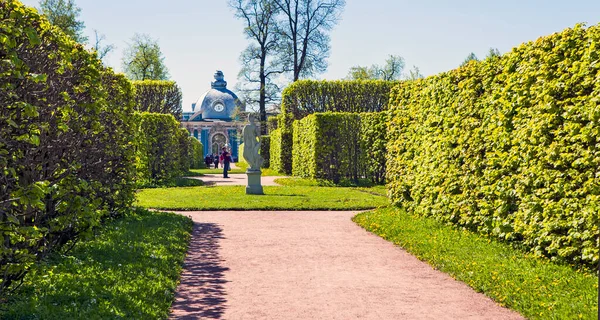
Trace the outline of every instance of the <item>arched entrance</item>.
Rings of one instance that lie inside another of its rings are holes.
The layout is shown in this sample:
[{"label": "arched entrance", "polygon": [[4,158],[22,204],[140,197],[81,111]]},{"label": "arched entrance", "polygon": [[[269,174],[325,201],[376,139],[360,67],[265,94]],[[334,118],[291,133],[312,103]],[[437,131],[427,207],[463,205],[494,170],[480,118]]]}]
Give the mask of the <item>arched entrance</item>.
[{"label": "arched entrance", "polygon": [[211,150],[213,154],[219,154],[222,147],[226,145],[227,143],[227,138],[221,133],[217,133],[215,134],[214,134],[211,140]]}]

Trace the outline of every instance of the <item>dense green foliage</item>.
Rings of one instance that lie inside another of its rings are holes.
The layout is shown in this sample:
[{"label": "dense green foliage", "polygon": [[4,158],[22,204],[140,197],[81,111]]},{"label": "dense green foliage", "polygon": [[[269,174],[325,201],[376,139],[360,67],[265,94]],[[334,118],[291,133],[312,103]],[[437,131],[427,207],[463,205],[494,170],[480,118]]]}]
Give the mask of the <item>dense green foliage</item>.
[{"label": "dense green foliage", "polygon": [[386,110],[388,105],[390,90],[398,82],[378,80],[330,81],[302,80],[294,82],[283,91],[282,98],[282,113],[278,117],[279,136],[273,138],[270,156],[271,166],[274,170],[288,174],[292,173],[293,120],[300,120],[311,114],[319,112],[347,112],[351,113],[372,112],[378,112]]},{"label": "dense green foliage", "polygon": [[0,247],[0,294],[16,281],[22,278],[30,266],[53,251],[59,250],[83,233],[100,224],[105,216],[121,214],[133,199],[134,166],[132,141],[134,127],[130,116],[133,109],[131,84],[123,77],[116,75],[109,69],[104,68],[94,54],[87,51],[38,14],[35,9],[27,8],[16,0],[0,1],[0,118],[0,236],[2,240]]},{"label": "dense green foliage", "polygon": [[147,80],[143,81],[132,81],[135,91],[135,111],[169,114],[171,114],[179,121],[182,117],[182,94],[181,90],[175,81],[159,80]]},{"label": "dense green foliage", "polygon": [[591,266],[598,264],[600,195],[600,25],[587,28],[579,26],[521,45],[505,55],[478,62],[473,61],[458,69],[425,79],[402,83],[392,90],[389,129],[390,134],[388,170],[389,187],[392,201],[407,208],[410,212],[430,216],[506,240],[519,242],[529,248],[534,254]]},{"label": "dense green foliage", "polygon": [[363,177],[370,179],[373,183],[380,184],[385,183],[386,169],[387,143],[387,118],[388,116],[386,112],[374,112],[370,113],[360,113],[361,120],[360,135],[360,146],[363,169]]},{"label": "dense green foliage", "polygon": [[344,178],[356,182],[360,179],[368,179],[381,184],[385,174],[386,121],[385,113],[316,113],[294,122],[292,162],[292,172],[293,176],[330,180],[337,184]]},{"label": "dense green foliage", "polygon": [[[197,139],[191,136],[189,136],[187,130],[183,129],[187,138],[187,144],[188,152],[185,157],[189,162],[188,169],[199,169],[207,167],[204,160],[203,152],[204,148],[202,143]],[[186,168],[183,165],[182,168]]]},{"label": "dense green foliage", "polygon": [[260,136],[260,144],[261,142],[260,149],[260,154],[264,161],[262,165],[262,168],[269,168],[270,166],[270,136],[266,135],[262,135],[264,136]]},{"label": "dense green foliage", "polygon": [[[270,148],[269,153],[270,157],[269,162],[271,170],[272,169],[280,172],[284,172],[283,167],[283,162],[281,148],[282,148],[281,137],[282,129],[276,129],[271,131],[270,132]],[[290,163],[291,165],[291,160]]]},{"label": "dense green foliage", "polygon": [[203,147],[193,140],[197,140],[189,137],[187,130],[179,128],[179,123],[171,114],[145,113],[135,113],[134,117],[137,125],[136,148],[136,157],[137,179],[138,185],[160,185],[166,183],[188,171],[193,163],[197,164],[203,163],[202,148],[199,153],[197,149]]},{"label": "dense green foliage", "polygon": [[272,116],[268,118],[267,119],[267,129],[269,133],[274,130],[278,128],[279,116]]},{"label": "dense green foliage", "polygon": [[129,79],[134,80],[169,80],[169,72],[164,62],[164,58],[157,40],[153,39],[148,34],[139,34],[135,33],[124,52],[122,60],[122,68]]},{"label": "dense green foliage", "polygon": [[48,20],[52,24],[60,29],[64,33],[69,36],[74,40],[82,44],[86,43],[88,39],[83,33],[85,26],[84,22],[78,19],[82,10],[75,4],[74,0],[40,0],[39,4],[39,8],[41,12]]},{"label": "dense green foliage", "polygon": [[33,268],[23,284],[3,307],[0,315],[1,319],[164,319],[168,317],[192,230],[192,221],[183,215],[139,210],[138,211],[111,222],[99,229],[93,240],[79,242],[67,256],[56,254],[52,255],[43,263]]},{"label": "dense green foliage", "polygon": [[598,319],[598,278],[594,274],[583,271],[576,271],[566,265],[560,265],[528,255],[505,244],[470,232],[445,225],[433,219],[408,214],[401,209],[393,208],[385,208],[370,212],[362,213],[354,217],[354,221],[366,229],[402,247],[420,259],[426,261],[434,267],[469,285],[476,290],[484,293],[500,304],[515,310],[529,319]]},{"label": "dense green foliage", "polygon": [[369,192],[363,189],[350,188],[300,186],[263,186],[265,195],[258,196],[245,194],[245,186],[223,186],[219,187],[162,188],[140,190],[137,194],[137,204],[143,207],[156,209],[193,211],[198,210],[363,210],[384,206],[389,204],[388,198],[375,192]]},{"label": "dense green foliage", "polygon": [[311,114],[319,112],[352,112],[356,113],[365,112],[377,112],[387,110],[391,89],[399,82],[378,80],[363,80],[345,81],[346,80],[329,81],[301,80],[291,84],[282,92],[282,113],[291,113],[295,120],[301,119]]}]

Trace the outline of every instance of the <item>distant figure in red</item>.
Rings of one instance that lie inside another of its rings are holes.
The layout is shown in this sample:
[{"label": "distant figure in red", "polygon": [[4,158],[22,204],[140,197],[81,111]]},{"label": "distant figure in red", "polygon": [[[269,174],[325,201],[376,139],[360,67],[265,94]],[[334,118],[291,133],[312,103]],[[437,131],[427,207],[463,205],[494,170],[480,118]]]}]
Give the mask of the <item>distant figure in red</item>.
[{"label": "distant figure in red", "polygon": [[220,159],[223,164],[223,178],[229,178],[228,176],[228,172],[230,168],[230,163],[232,160],[232,159],[229,152],[227,151],[226,147],[224,147],[222,148],[222,152],[220,158]]}]

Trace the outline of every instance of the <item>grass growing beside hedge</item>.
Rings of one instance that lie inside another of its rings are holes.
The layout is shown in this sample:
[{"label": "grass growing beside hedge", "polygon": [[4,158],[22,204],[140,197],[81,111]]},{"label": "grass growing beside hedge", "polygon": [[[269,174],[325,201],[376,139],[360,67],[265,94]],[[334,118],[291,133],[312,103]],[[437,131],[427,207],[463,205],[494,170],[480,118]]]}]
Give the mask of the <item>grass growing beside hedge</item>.
[{"label": "grass growing beside hedge", "polygon": [[151,184],[144,185],[139,187],[140,189],[153,188],[158,188],[181,187],[187,187],[202,186],[205,184],[202,180],[191,178],[181,177],[171,179],[159,185]]},{"label": "grass growing beside hedge", "polygon": [[33,269],[25,278],[25,282],[11,298],[0,313],[1,319],[112,319],[117,318],[134,319],[152,319],[167,318],[181,269],[192,227],[192,221],[184,216],[166,213],[150,212],[140,209],[135,213],[106,225],[93,240],[78,243],[69,256],[54,255],[48,261]]},{"label": "grass growing beside hedge", "polygon": [[281,187],[265,186],[264,191],[265,195],[245,195],[245,186],[229,186],[225,187],[203,187],[181,188],[147,189],[137,192],[137,204],[143,207],[166,210],[363,210],[388,205],[388,199],[384,196],[367,192],[354,188],[317,187],[303,186],[285,186]]},{"label": "grass growing beside hedge", "polygon": [[500,304],[515,310],[531,319],[598,319],[598,277],[589,272],[583,271],[574,271],[571,267],[552,263],[546,260],[532,257],[503,243],[499,243],[467,231],[462,231],[447,225],[442,224],[432,219],[409,215],[401,209],[393,208],[384,208],[372,212],[362,213],[354,217],[354,221],[366,229],[401,246],[420,259],[466,283],[477,291],[485,293]]}]

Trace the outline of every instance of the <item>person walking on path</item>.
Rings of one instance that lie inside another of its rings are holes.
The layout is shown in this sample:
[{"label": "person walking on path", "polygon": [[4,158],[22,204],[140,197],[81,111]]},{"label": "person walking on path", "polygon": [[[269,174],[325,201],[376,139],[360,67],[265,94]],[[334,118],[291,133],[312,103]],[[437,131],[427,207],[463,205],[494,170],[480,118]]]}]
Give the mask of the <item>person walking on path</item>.
[{"label": "person walking on path", "polygon": [[216,170],[218,168],[219,160],[219,156],[215,154],[213,157],[214,165]]},{"label": "person walking on path", "polygon": [[228,176],[228,172],[230,168],[231,157],[225,146],[222,148],[223,152],[222,151],[221,155],[220,159],[223,165],[223,178],[229,178]]}]

